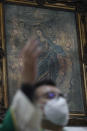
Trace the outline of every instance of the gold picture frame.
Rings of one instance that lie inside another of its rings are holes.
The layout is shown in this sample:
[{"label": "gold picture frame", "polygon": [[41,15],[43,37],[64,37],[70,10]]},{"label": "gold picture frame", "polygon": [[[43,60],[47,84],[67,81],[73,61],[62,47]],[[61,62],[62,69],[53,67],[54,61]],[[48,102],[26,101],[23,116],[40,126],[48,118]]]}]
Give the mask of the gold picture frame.
[{"label": "gold picture frame", "polygon": [[[41,8],[41,7],[45,9],[51,9],[66,10],[68,13],[68,11],[75,12],[76,20],[76,26],[77,24],[76,28],[78,29],[76,29],[78,33],[77,32],[78,36],[78,47],[79,51],[78,51],[80,59],[79,61],[80,63],[81,73],[82,89],[83,87],[82,92],[84,99],[83,97],[84,109],[84,113],[79,112],[75,113],[74,112],[70,114],[70,120],[69,125],[81,126],[82,125],[87,125],[87,118],[86,120],[87,114],[87,80],[86,75],[87,77],[86,70],[86,66],[84,62],[83,61],[84,54],[84,50],[83,50],[86,43],[86,39],[85,35],[84,24],[82,20],[83,14],[84,13],[78,12],[76,11],[77,7],[74,5],[69,6],[65,4],[61,3],[51,4],[46,2],[43,6],[38,5],[35,1],[33,2],[31,2],[27,0],[5,0],[4,2],[0,2],[0,46],[1,46],[3,50],[7,52],[6,49],[6,40],[5,36],[7,35],[5,35],[6,33],[5,29],[6,25],[5,27],[6,22],[5,15],[5,6],[8,5],[23,5],[31,7]],[[7,108],[8,108],[9,104],[8,99],[8,77],[7,73],[8,75],[7,66],[7,57],[4,57],[2,61],[2,65],[1,69],[2,73],[1,72],[2,76],[1,75],[2,79],[2,84],[1,86],[3,90],[3,94],[1,95],[3,95],[4,107]]]}]

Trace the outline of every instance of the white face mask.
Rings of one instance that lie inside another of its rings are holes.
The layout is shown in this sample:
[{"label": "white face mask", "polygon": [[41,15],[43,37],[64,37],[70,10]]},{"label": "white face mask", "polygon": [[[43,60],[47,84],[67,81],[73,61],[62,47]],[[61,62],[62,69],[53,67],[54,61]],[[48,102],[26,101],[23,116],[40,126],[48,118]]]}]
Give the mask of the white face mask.
[{"label": "white face mask", "polygon": [[57,125],[61,126],[65,126],[68,122],[69,118],[69,111],[68,106],[66,100],[62,97],[58,98],[55,98],[47,102],[44,108],[44,112],[46,119]]}]

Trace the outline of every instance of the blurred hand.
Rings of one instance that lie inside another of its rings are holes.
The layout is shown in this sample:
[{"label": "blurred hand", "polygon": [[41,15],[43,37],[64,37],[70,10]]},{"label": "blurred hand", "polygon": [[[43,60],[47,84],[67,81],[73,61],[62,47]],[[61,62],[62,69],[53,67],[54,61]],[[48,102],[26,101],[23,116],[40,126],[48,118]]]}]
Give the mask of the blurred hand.
[{"label": "blurred hand", "polygon": [[39,44],[37,40],[31,39],[33,40],[29,40],[25,46],[22,52],[22,56],[23,66],[22,76],[23,82],[29,84],[27,83],[31,84],[35,83],[36,78],[37,74],[37,61],[39,56],[41,52],[41,47],[40,49]]}]

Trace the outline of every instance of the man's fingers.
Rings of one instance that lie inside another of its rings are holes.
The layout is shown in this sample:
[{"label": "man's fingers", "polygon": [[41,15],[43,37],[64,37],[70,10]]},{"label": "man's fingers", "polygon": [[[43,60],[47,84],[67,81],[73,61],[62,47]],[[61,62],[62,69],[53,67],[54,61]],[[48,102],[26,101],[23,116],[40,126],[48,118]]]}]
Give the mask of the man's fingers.
[{"label": "man's fingers", "polygon": [[23,54],[22,57],[23,55],[22,59],[23,57],[23,66],[24,64],[23,69],[23,77],[25,82],[30,83],[34,83],[35,79],[36,79],[37,69],[37,61],[39,54],[40,56],[41,51],[41,47],[39,47],[39,44],[37,40],[31,39],[33,40],[28,41],[23,50],[21,54]]}]

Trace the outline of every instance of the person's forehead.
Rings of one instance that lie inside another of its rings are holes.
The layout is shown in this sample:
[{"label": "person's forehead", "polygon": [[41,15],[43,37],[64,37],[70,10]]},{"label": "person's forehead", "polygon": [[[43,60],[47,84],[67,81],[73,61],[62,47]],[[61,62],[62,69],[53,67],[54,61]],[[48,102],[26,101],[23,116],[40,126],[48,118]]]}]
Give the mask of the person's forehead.
[{"label": "person's forehead", "polygon": [[56,86],[48,85],[41,85],[43,86],[39,86],[36,91],[36,93],[44,93],[52,91],[55,92],[53,91],[57,92],[61,92],[60,91]]}]

